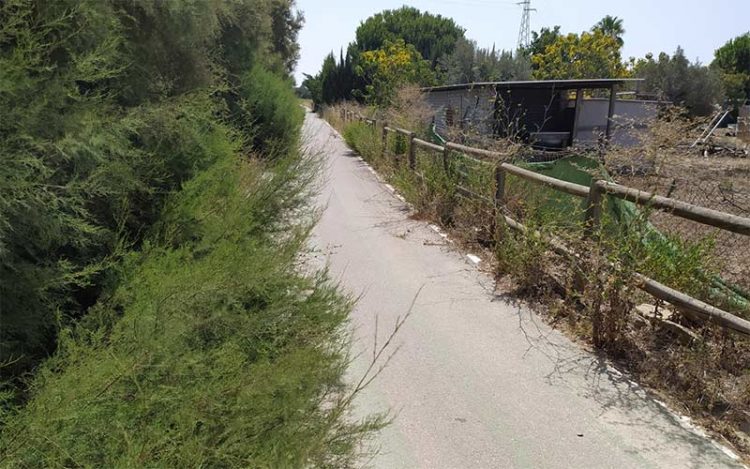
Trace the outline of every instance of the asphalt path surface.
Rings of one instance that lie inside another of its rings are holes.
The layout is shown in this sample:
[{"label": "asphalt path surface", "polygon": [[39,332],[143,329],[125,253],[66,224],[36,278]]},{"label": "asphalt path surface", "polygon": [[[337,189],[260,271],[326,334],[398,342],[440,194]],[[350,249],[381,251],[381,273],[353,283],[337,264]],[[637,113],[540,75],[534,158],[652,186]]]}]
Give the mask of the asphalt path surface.
[{"label": "asphalt path surface", "polygon": [[378,434],[374,443],[381,451],[362,464],[378,468],[682,468],[742,467],[732,454],[651,397],[627,377],[546,325],[534,312],[495,289],[494,279],[425,222],[411,219],[409,208],[361,159],[348,148],[335,131],[315,115],[308,112],[304,130],[306,151],[324,158],[325,168],[317,203],[324,212],[311,238],[317,262],[326,265],[347,291],[360,297],[352,318],[355,358],[349,373],[353,381],[367,369],[376,340],[382,344],[413,303],[411,313],[389,348],[397,351],[380,376],[356,399],[356,415],[389,410],[394,417],[393,423]]}]

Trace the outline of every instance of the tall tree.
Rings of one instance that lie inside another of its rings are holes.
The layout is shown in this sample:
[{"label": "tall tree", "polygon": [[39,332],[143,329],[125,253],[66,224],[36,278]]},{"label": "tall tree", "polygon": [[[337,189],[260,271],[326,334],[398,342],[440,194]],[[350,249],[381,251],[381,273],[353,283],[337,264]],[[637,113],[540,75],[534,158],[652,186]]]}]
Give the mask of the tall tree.
[{"label": "tall tree", "polygon": [[531,63],[528,57],[523,54],[522,51],[513,52],[504,50],[498,54],[493,48],[491,51],[484,49],[477,50],[477,58],[479,70],[479,81],[498,81],[527,80],[531,78],[532,74]]},{"label": "tall tree", "polygon": [[560,26],[555,26],[552,28],[542,27],[539,32],[535,31],[532,32],[532,40],[528,48],[523,51],[527,56],[539,55],[544,53],[547,47],[551,45],[561,37]]},{"label": "tall tree", "polygon": [[340,99],[340,86],[338,76],[338,68],[335,57],[331,52],[324,60],[320,75],[322,90],[321,98],[323,103],[329,104],[335,102]]},{"label": "tall tree", "polygon": [[726,95],[730,102],[735,106],[741,104],[750,99],[750,32],[729,40],[729,41],[715,52],[715,58],[712,64],[712,68],[718,71],[721,75]]},{"label": "tall tree", "polygon": [[476,42],[463,38],[458,41],[452,53],[441,58],[439,62],[439,67],[441,74],[442,81],[447,84],[454,84],[469,83],[477,81],[478,75],[476,56],[477,46]]},{"label": "tall tree", "polygon": [[623,20],[615,16],[615,17],[607,15],[596,24],[592,29],[592,31],[599,31],[608,36],[612,37],[617,40],[618,44],[623,47],[624,41],[622,37],[626,31],[623,25]]},{"label": "tall tree", "polygon": [[541,53],[533,55],[531,59],[535,67],[534,77],[540,79],[574,79],[597,78],[617,78],[627,76],[627,71],[622,62],[620,51],[621,47],[615,38],[597,30],[592,32],[584,32],[579,35],[570,33],[566,36],[560,36]]},{"label": "tall tree", "polygon": [[354,68],[354,60],[351,54],[351,46],[345,56],[342,48],[338,62],[332,52],[327,55],[324,61],[321,71],[315,76],[305,75],[306,79],[303,83],[306,88],[310,90],[313,99],[316,104],[332,104],[344,100],[352,99],[358,85],[358,78],[355,73]]},{"label": "tall tree", "polygon": [[393,42],[401,38],[405,43],[413,45],[423,58],[429,61],[434,69],[440,58],[452,52],[458,40],[464,36],[464,29],[457,25],[454,20],[426,12],[422,12],[415,8],[406,6],[395,10],[386,10],[367,19],[360,25],[356,32],[356,41],[358,48],[362,51],[378,50],[384,46],[387,41]]},{"label": "tall tree", "polygon": [[364,52],[361,57],[361,62],[357,70],[358,74],[366,80],[365,97],[369,102],[383,106],[390,104],[397,90],[404,85],[413,84],[421,86],[435,85],[435,76],[428,61],[424,60],[414,46],[400,39],[394,42],[387,41],[381,49]]},{"label": "tall tree", "polygon": [[672,56],[662,52],[656,61],[651,53],[635,63],[633,71],[634,75],[645,80],[642,91],[654,93],[661,99],[669,100],[675,104],[686,107],[692,115],[707,115],[714,112],[716,104],[722,100],[722,90],[719,76],[711,69],[699,63],[691,63],[686,57],[682,48],[678,47]]},{"label": "tall tree", "polygon": [[441,59],[439,68],[442,74],[442,80],[447,84],[453,84],[490,81],[522,80],[530,78],[531,73],[530,60],[522,53],[514,54],[508,51],[496,51],[494,45],[491,49],[479,48],[475,41],[460,38],[453,53]]},{"label": "tall tree", "polygon": [[298,33],[301,29],[304,23],[304,18],[301,12],[294,9],[295,0],[274,0],[271,3],[272,46],[274,51],[280,59],[284,71],[289,74],[293,72],[299,58],[299,44],[297,41]]},{"label": "tall tree", "polygon": [[[374,71],[371,54],[367,62],[362,58],[366,53],[386,50],[402,42],[409,50],[413,49],[420,57],[420,74],[422,62],[426,59],[428,67],[434,72],[437,68],[439,61],[453,52],[459,40],[464,39],[464,30],[451,19],[409,7],[404,7],[394,10],[386,10],[367,19],[357,28],[356,41],[349,46],[346,56],[342,56],[337,64],[334,58],[335,72],[330,58],[326,58],[324,69],[315,77],[321,84],[320,102],[328,104],[343,99],[372,99]],[[396,80],[378,80],[378,87]],[[434,84],[435,76],[431,72],[429,82]],[[374,94],[381,95],[381,90]]]}]

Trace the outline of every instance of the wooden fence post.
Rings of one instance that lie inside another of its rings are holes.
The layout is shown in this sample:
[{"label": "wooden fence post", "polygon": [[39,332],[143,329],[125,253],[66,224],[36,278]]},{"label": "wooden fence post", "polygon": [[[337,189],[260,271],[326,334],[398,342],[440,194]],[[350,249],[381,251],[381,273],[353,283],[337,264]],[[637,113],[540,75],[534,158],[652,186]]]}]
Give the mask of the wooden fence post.
[{"label": "wooden fence post", "polygon": [[447,144],[445,146],[444,144],[442,156],[444,169],[447,175],[450,171],[449,158],[450,154],[450,150]]},{"label": "wooden fence post", "polygon": [[416,136],[414,132],[410,132],[409,137],[408,160],[408,165],[409,169],[413,171],[416,170],[416,146],[414,140]]},{"label": "wooden fence post", "polygon": [[[598,241],[601,218],[601,212],[603,192],[599,185],[599,181],[595,179],[591,181],[589,193],[586,202],[586,209],[584,217],[584,239],[589,239],[594,241]],[[581,297],[585,294],[588,281],[584,272],[585,267],[583,261],[577,256],[573,261],[571,268],[573,273],[573,291]],[[600,347],[601,334],[600,330],[601,326],[601,312],[594,310],[593,323],[593,334],[595,345]]]},{"label": "wooden fence post", "polygon": [[388,133],[387,129],[388,125],[389,124],[385,121],[384,120],[382,127],[382,155],[384,159],[387,155]]},{"label": "wooden fence post", "polygon": [[599,185],[599,180],[593,180],[590,186],[590,189],[586,204],[584,233],[584,237],[590,239],[598,240],[598,233],[601,222],[601,211],[603,196],[602,190]]},{"label": "wooden fence post", "polygon": [[498,209],[504,205],[505,192],[506,174],[502,167],[502,164],[498,164],[495,169],[495,174],[494,174],[496,186],[495,191],[495,195],[494,200],[496,209]]}]

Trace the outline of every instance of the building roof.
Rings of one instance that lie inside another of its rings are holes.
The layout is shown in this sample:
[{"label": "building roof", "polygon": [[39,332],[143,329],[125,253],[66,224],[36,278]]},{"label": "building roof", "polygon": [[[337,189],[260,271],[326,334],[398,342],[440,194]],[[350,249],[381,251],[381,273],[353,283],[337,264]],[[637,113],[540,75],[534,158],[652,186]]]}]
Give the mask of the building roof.
[{"label": "building roof", "polygon": [[599,89],[610,88],[616,85],[643,82],[643,79],[589,79],[555,80],[519,81],[489,82],[484,82],[441,86],[428,88],[422,88],[422,91],[427,92],[463,90],[492,87],[496,88],[519,89]]}]

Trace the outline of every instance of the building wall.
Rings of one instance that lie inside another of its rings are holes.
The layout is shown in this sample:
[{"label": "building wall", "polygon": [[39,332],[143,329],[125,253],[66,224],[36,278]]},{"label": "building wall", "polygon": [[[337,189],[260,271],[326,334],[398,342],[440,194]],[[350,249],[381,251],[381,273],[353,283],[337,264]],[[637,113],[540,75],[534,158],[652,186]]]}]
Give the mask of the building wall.
[{"label": "building wall", "polygon": [[531,133],[542,132],[571,132],[573,125],[573,116],[566,112],[567,102],[566,92],[546,89],[536,90],[524,89],[504,90],[500,89],[498,103],[500,132],[504,135],[510,134],[525,138]]},{"label": "building wall", "polygon": [[[496,90],[492,85],[470,89],[443,90],[426,93],[425,99],[434,111],[434,120],[438,133],[446,135],[450,119],[455,127],[462,125],[484,135],[492,135],[495,113]],[[572,129],[574,99],[570,104],[566,99],[552,98],[544,91],[516,90],[508,107],[522,109],[520,115],[527,132],[548,131],[567,131]],[[639,144],[643,130],[650,119],[657,115],[659,103],[654,101],[630,100],[617,100],[615,104],[613,133],[612,138],[614,143],[623,146],[633,146]],[[592,144],[597,142],[600,134],[604,134],[606,130],[608,99],[585,99],[582,104],[578,124],[577,143]]]},{"label": "building wall", "polygon": [[[659,102],[652,101],[629,100],[617,100],[615,104],[612,134],[612,140],[616,145],[627,146],[634,146],[639,144],[649,120],[657,116]],[[597,143],[598,137],[606,132],[607,114],[609,99],[584,99],[579,116],[577,139],[579,143]]]},{"label": "building wall", "polygon": [[[438,133],[446,134],[448,125],[447,118],[452,114],[454,127],[462,124],[466,127],[475,129],[478,133],[487,134],[492,134],[492,123],[494,115],[495,91],[493,86],[465,89],[431,92],[425,95],[426,101],[434,111],[434,119]],[[446,112],[451,108],[453,112]]]}]

